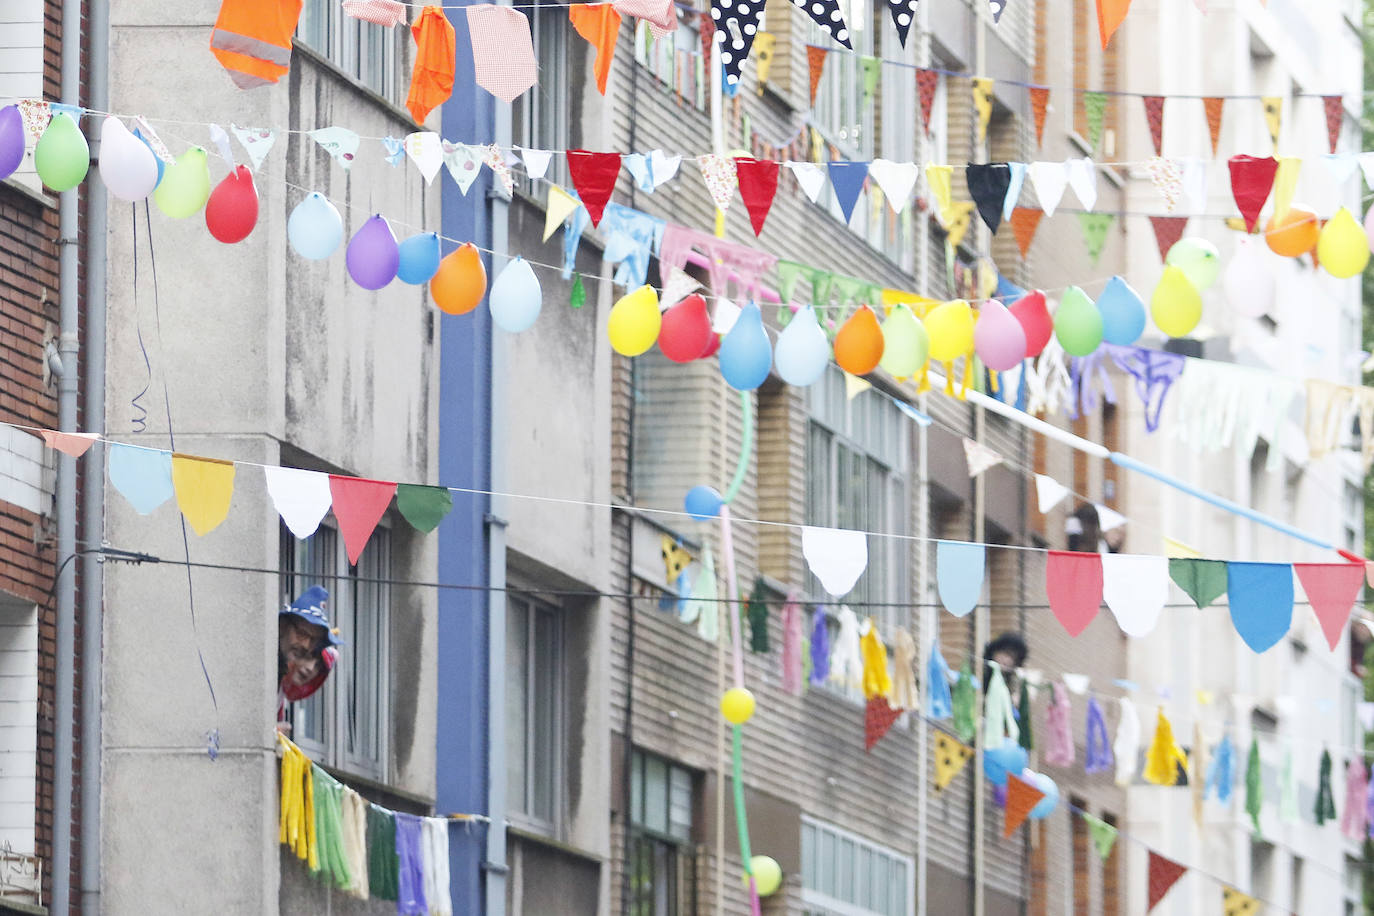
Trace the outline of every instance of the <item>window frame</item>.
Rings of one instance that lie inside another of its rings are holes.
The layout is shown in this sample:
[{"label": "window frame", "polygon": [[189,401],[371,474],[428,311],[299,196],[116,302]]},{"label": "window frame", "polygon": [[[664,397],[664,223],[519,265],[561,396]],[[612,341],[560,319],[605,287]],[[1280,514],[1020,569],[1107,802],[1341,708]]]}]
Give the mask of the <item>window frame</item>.
[{"label": "window frame", "polygon": [[[571,111],[570,49],[574,36],[568,17],[568,5],[554,0],[536,0],[535,4],[527,9],[539,79],[537,84],[512,102],[511,115],[512,144],[525,149],[562,150],[573,148]],[[553,156],[545,177],[550,181],[567,187],[572,182],[563,156]],[[522,171],[517,178],[525,192],[535,196],[536,180],[526,177]]]},{"label": "window frame", "polygon": [[[564,827],[565,765],[567,722],[567,689],[565,608],[559,603],[513,588],[507,592],[506,678],[507,730],[506,742],[508,782],[507,793],[508,820],[517,827],[553,838],[559,838]],[[520,604],[526,612],[524,652],[523,721],[516,722],[511,708],[512,686],[512,604]],[[539,775],[534,765],[540,752],[539,714],[542,710],[550,716],[546,747],[549,787],[548,815],[530,811]],[[538,614],[543,614],[552,622],[550,660],[540,660],[537,636]],[[512,762],[517,750],[523,751],[519,773],[523,774],[522,796],[517,808],[512,784],[516,775]],[[535,680],[542,671],[548,675],[550,699],[540,709]],[[523,726],[524,733],[519,749],[511,745],[517,724]]]},{"label": "window frame", "polygon": [[[709,101],[705,76],[706,67],[701,48],[700,11],[676,6],[677,28],[673,35],[657,39],[645,19],[638,20],[634,32],[634,60],[668,91],[678,95],[696,111],[705,112]],[[679,55],[685,55],[691,63],[691,74],[689,80],[683,80],[679,68]],[[683,82],[691,84],[684,90]]]},{"label": "window frame", "polygon": [[[804,813],[801,818],[801,880],[803,913],[807,916],[915,916],[915,858]],[[846,873],[840,868],[834,868],[833,880],[848,882],[846,888],[831,883],[829,891],[823,884],[821,872],[812,873],[808,866],[818,870],[820,856],[826,847],[827,838],[832,852],[832,866],[840,854],[841,846],[847,846],[854,855],[854,867]],[[886,909],[873,909],[874,869],[879,860],[883,860],[888,876]],[[863,899],[864,889],[857,887],[863,853],[868,855],[870,885],[867,890],[869,905],[854,901]],[[903,898],[894,909],[891,905],[894,887],[899,887]],[[892,874],[893,865],[900,865],[904,872],[904,880]]]},{"label": "window frame", "polygon": [[[349,16],[337,0],[304,0],[295,35],[295,41],[317,53],[347,77],[394,105],[402,105],[409,82],[402,79],[398,71],[404,63],[409,28],[386,27]],[[379,48],[382,53],[379,61],[375,55]]]},{"label": "window frame", "polygon": [[[698,773],[670,759],[641,748],[634,748],[631,757],[631,806],[627,820],[630,854],[627,866],[637,872],[639,857],[648,850],[656,877],[661,854],[668,867],[667,897],[660,901],[657,892],[663,885],[653,880],[648,887],[649,899],[642,899],[644,891],[635,886],[632,874],[630,912],[634,916],[680,916],[696,912],[698,900],[695,867],[696,832],[698,828],[696,813],[699,778]],[[660,829],[646,823],[650,765],[663,767],[662,792],[664,827]],[[674,809],[676,792],[685,783],[687,821],[683,833],[675,832]]]}]

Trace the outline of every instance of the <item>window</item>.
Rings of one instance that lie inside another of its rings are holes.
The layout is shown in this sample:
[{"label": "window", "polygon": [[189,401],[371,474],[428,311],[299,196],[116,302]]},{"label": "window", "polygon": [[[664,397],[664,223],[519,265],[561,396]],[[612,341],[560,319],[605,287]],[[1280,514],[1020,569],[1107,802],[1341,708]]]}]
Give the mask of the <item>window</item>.
[{"label": "window", "polygon": [[[0,6],[0,53],[4,58],[4,64],[0,68],[0,105],[6,105],[18,100],[43,98],[44,44],[44,3],[40,0],[10,0]],[[17,182],[34,191],[39,191],[41,186],[33,166],[32,143],[19,167],[9,180]]]},{"label": "window", "polygon": [[[581,42],[570,29],[567,6],[542,0],[526,10],[530,18],[531,31],[539,77],[537,84],[512,102],[512,136],[515,145],[528,149],[563,150],[572,147],[569,114],[572,104],[568,49],[573,41]],[[563,157],[555,156],[550,164],[546,178],[565,186],[571,181]],[[524,190],[533,194],[533,181],[523,178],[527,183]]]},{"label": "window", "polygon": [[632,891],[630,916],[684,916],[697,912],[693,843],[695,777],[692,771],[657,756],[636,750],[632,758],[631,783],[631,839],[630,860]]},{"label": "window", "polygon": [[508,596],[506,650],[507,667],[506,700],[508,795],[508,809],[539,831],[555,836],[559,826],[561,805],[561,769],[563,757],[564,688],[562,616],[557,606],[512,592]]},{"label": "window", "polygon": [[389,671],[390,585],[383,581],[392,577],[390,530],[379,525],[355,566],[350,566],[338,530],[323,524],[312,537],[300,542],[282,525],[281,534],[282,601],[285,605],[310,585],[323,585],[330,593],[329,617],[344,641],[337,665],[319,692],[292,707],[292,739],[319,764],[383,781],[387,779],[390,680]]},{"label": "window", "polygon": [[914,863],[912,858],[803,815],[801,840],[803,916],[907,916],[914,913]]},{"label": "window", "polygon": [[409,28],[388,28],[347,16],[338,0],[305,0],[295,36],[300,42],[323,56],[347,75],[392,103],[399,104],[408,82],[398,78],[397,72],[403,62],[400,42],[409,40]]},{"label": "window", "polygon": [[[833,365],[817,384],[808,389],[810,420],[807,450],[807,524],[904,535],[909,532],[907,480],[910,446],[910,422],[891,401],[875,392],[861,393],[851,400],[846,396],[844,374]],[[848,598],[852,606],[865,603],[894,604],[907,601],[909,589],[908,558],[911,544],[902,538],[868,538],[869,565]],[[883,634],[911,624],[907,608],[882,606],[870,609]],[[821,594],[819,582],[812,582],[812,594]],[[862,619],[865,610],[856,611]]]},{"label": "window", "polygon": [[677,7],[678,27],[674,34],[656,40],[646,20],[638,20],[635,36],[635,59],[650,71],[656,79],[684,102],[698,110],[704,110],[707,104],[704,60],[700,35],[697,25],[698,13]]}]

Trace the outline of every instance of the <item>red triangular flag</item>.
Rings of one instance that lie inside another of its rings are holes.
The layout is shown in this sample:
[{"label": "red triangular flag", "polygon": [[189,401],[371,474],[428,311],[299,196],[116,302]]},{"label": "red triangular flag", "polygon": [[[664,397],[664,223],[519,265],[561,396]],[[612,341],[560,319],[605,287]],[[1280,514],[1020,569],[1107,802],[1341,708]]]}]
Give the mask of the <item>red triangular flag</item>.
[{"label": "red triangular flag", "polygon": [[1050,90],[1046,87],[1029,87],[1029,97],[1032,107],[1038,147],[1043,145],[1043,134]]},{"label": "red triangular flag", "polygon": [[596,56],[594,64],[594,73],[600,93],[605,96],[609,71],[613,60],[621,22],[621,14],[609,3],[575,3],[568,6],[570,21],[579,35],[596,48]]},{"label": "red triangular flag", "polygon": [[43,439],[47,446],[75,458],[81,458],[99,438],[98,434],[90,433],[61,432],[48,429],[40,430]]},{"label": "red triangular flag", "polygon": [[1097,8],[1101,45],[1105,51],[1112,36],[1124,20],[1130,7],[1131,0],[1097,0]]},{"label": "red triangular flag", "polygon": [[1046,574],[1046,591],[1053,613],[1071,637],[1077,637],[1097,615],[1102,601],[1103,589],[1103,570],[1100,554],[1095,552],[1075,552],[1050,550],[1048,554]]},{"label": "red triangular flag", "polygon": [[1040,221],[1045,213],[1039,208],[1015,207],[1009,221],[1023,258],[1027,256]]},{"label": "red triangular flag", "polygon": [[1253,232],[1260,212],[1271,191],[1278,166],[1277,160],[1271,157],[1254,157],[1247,155],[1236,155],[1229,160],[1233,196],[1246,224],[1247,232]]},{"label": "red triangular flag", "polygon": [[1343,96],[1324,96],[1323,100],[1330,147],[1330,152],[1334,154],[1337,149],[1339,137],[1344,118]]},{"label": "red triangular flag", "polygon": [[1144,96],[1143,99],[1149,128],[1155,150],[1157,155],[1162,155],[1162,139],[1163,113],[1165,98],[1161,96]]},{"label": "red triangular flag", "polygon": [[735,157],[736,171],[739,191],[750,216],[751,223],[757,236],[761,233],[776,193],[779,174],[779,163],[773,160]]},{"label": "red triangular flag", "polygon": [[1180,240],[1186,228],[1188,217],[1149,216],[1153,228],[1162,261],[1166,259],[1168,251]]},{"label": "red triangular flag", "polygon": [[578,149],[567,150],[568,166],[574,186],[591,219],[592,226],[598,226],[606,204],[614,188],[621,166],[621,155],[617,153],[601,153]]},{"label": "red triangular flag", "polygon": [[1148,863],[1148,890],[1147,913],[1154,908],[1186,871],[1187,867],[1164,857],[1150,849]]},{"label": "red triangular flag", "polygon": [[1211,97],[1202,99],[1210,134],[1214,157],[1217,153],[1222,121],[1222,114],[1225,101],[1224,97]]},{"label": "red triangular flag", "polygon": [[893,709],[885,697],[878,695],[868,700],[865,711],[865,748],[868,752],[888,731],[901,714],[901,710]]},{"label": "red triangular flag", "polygon": [[1004,839],[1009,838],[1026,820],[1030,812],[1046,795],[1040,790],[1014,775],[1008,774],[1003,834]]},{"label": "red triangular flag", "polygon": [[814,46],[808,46],[807,51],[809,73],[810,103],[813,108],[828,49]]},{"label": "red triangular flag", "polygon": [[917,69],[916,74],[917,85],[923,124],[925,131],[929,133],[931,113],[933,104],[938,87],[940,73],[934,70],[924,69]]},{"label": "red triangular flag", "polygon": [[1364,584],[1366,570],[1363,563],[1294,563],[1293,567],[1332,651],[1336,648],[1360,591]]},{"label": "red triangular flag", "polygon": [[396,483],[335,475],[329,475],[333,511],[343,537],[350,564],[355,566],[363,549],[388,506],[397,488]]}]

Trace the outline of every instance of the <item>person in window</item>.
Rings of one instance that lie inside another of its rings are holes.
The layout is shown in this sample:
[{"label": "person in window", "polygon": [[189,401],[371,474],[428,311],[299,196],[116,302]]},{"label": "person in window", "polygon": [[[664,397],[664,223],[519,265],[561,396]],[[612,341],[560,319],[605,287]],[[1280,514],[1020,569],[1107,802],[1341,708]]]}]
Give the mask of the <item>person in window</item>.
[{"label": "person in window", "polygon": [[277,728],[285,734],[290,732],[286,711],[287,704],[308,698],[322,686],[338,659],[337,646],[341,643],[336,630],[330,628],[326,610],[329,594],[322,586],[311,586],[279,613],[278,699]]},{"label": "person in window", "polygon": [[[1003,633],[985,646],[983,657],[985,661],[996,663],[1000,668],[1014,703],[1019,685],[1017,678],[1017,670],[1023,667],[1028,655],[1028,647],[1022,636],[1015,632],[1008,631]],[[985,695],[991,676],[991,666],[985,664],[984,679],[984,689]]]},{"label": "person in window", "polygon": [[1070,551],[1084,552],[1114,553],[1119,551],[1124,541],[1124,530],[1119,527],[1109,532],[1102,532],[1099,514],[1095,506],[1089,503],[1082,503],[1065,521],[1066,540]]}]

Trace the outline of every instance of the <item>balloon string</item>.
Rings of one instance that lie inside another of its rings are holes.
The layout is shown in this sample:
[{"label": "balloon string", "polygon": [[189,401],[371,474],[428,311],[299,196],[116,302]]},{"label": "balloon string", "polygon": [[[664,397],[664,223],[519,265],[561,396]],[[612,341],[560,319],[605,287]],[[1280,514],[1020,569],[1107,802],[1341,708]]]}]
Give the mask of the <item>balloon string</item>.
[{"label": "balloon string", "polygon": [[743,485],[747,472],[749,460],[752,455],[754,432],[752,397],[748,391],[740,391],[742,418],[742,440],[740,453],[734,475],[722,500],[727,504],[733,500]]},{"label": "balloon string", "polygon": [[733,794],[739,844],[745,872],[748,877],[751,912],[752,916],[760,916],[760,903],[755,878],[752,871],[752,854],[750,845],[742,779],[742,727],[736,723],[732,728],[732,772]]},{"label": "balloon string", "polygon": [[722,551],[725,559],[727,586],[729,590],[727,599],[731,617],[731,626],[733,657],[734,687],[744,687],[741,625],[733,541],[729,507],[727,503],[721,506],[720,515],[722,530]]}]

